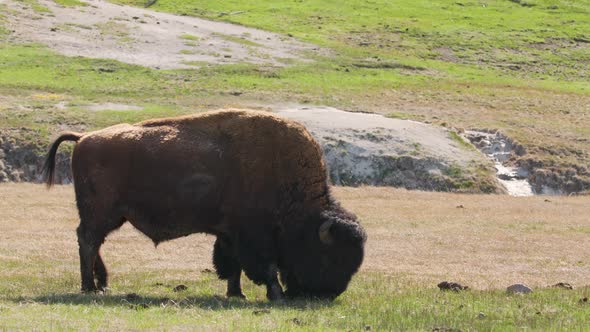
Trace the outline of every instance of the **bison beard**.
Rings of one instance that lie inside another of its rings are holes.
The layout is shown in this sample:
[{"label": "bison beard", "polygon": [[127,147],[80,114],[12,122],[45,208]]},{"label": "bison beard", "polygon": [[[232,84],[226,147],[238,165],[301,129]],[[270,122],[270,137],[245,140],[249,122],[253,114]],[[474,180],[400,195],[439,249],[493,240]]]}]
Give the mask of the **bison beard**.
[{"label": "bison beard", "polygon": [[122,124],[86,134],[64,133],[51,145],[44,168],[47,185],[52,186],[56,151],[62,141],[77,141],[72,157],[72,167],[80,224],[77,230],[83,292],[101,290],[107,287],[107,272],[99,250],[107,235],[127,221],[156,243],[199,232],[217,235],[213,255],[213,262],[220,278],[228,281],[227,295],[243,297],[240,280],[242,270],[254,283],[266,285],[268,299],[282,299],[283,291],[278,279],[279,274],[288,296],[309,296],[334,298],[343,292],[362,262],[366,235],[354,215],[344,210],[330,195],[325,164],[320,147],[303,126],[267,113],[242,110],[228,110],[183,117],[152,120],[131,125]]}]

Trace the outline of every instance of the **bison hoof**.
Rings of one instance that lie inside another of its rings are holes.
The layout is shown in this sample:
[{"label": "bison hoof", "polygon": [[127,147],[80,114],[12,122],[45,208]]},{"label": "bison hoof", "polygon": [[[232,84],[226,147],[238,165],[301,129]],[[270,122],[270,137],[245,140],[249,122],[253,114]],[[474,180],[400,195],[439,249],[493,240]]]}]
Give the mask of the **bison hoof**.
[{"label": "bison hoof", "polygon": [[246,296],[241,292],[229,292],[226,294],[228,298],[233,298],[246,299]]},{"label": "bison hoof", "polygon": [[276,285],[267,286],[267,296],[268,300],[273,301],[278,301],[283,300],[283,292],[280,286],[275,284]]},{"label": "bison hoof", "polygon": [[93,294],[97,293],[98,289],[95,287],[82,287],[81,289],[81,293],[84,294]]}]

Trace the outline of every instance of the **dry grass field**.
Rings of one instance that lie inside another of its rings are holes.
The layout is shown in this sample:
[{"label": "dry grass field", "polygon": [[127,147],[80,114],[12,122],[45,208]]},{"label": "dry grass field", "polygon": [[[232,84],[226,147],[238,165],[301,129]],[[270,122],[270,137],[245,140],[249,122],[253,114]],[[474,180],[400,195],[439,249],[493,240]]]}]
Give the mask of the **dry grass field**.
[{"label": "dry grass field", "polygon": [[[507,196],[446,194],[371,187],[357,188],[334,188],[334,193],[345,206],[359,215],[368,233],[366,258],[361,271],[335,305],[307,302],[295,308],[289,305],[277,308],[265,301],[263,288],[244,280],[248,302],[229,302],[223,298],[225,285],[212,274],[211,254],[214,236],[195,235],[162,244],[155,248],[151,241],[127,224],[110,235],[101,251],[111,274],[111,296],[78,296],[79,280],[77,244],[75,235],[78,219],[72,186],[56,186],[48,192],[44,186],[29,184],[1,184],[0,189],[0,328],[69,329],[191,329],[189,322],[206,322],[211,329],[288,329],[300,325],[293,317],[309,322],[305,329],[331,328],[338,329],[362,329],[365,323],[377,329],[433,329],[440,325],[483,330],[518,324],[524,327],[576,327],[587,322],[589,306],[579,306],[577,301],[589,292],[590,272],[590,197],[544,197],[516,198]],[[537,298],[508,299],[501,290],[518,281],[534,287]],[[474,289],[466,295],[443,294],[436,289],[436,284],[443,280],[457,281]],[[571,293],[555,293],[545,287],[558,282],[570,282],[577,290]],[[499,307],[496,320],[482,321],[477,315],[491,307]],[[165,306],[175,296],[189,304],[177,306],[171,314]],[[277,316],[257,317],[252,310],[280,310]],[[191,293],[180,295],[170,289],[180,283],[188,285]],[[145,302],[158,307],[136,311]],[[374,307],[381,307],[382,315],[372,313]],[[128,299],[125,294],[141,294],[138,298]],[[346,323],[337,317],[355,317]],[[547,316],[538,315],[543,309],[548,312]]]},{"label": "dry grass field", "polygon": [[[477,289],[503,288],[511,283],[524,282],[532,286],[544,286],[562,281],[580,286],[590,284],[590,197],[544,197],[516,198],[507,196],[446,194],[371,187],[359,188],[335,188],[334,192],[344,205],[359,215],[369,235],[363,271],[406,276],[426,287],[434,287],[439,281],[450,279],[465,283]],[[17,263],[25,261],[43,262],[42,274],[57,275],[64,272],[78,272],[78,257],[75,230],[78,220],[72,186],[58,186],[48,191],[42,185],[22,184],[2,184],[0,188],[0,261]],[[101,250],[115,281],[118,275],[138,271],[150,271],[161,273],[163,278],[179,278],[189,280],[206,269],[212,269],[211,256],[214,237],[199,234],[164,243],[155,248],[152,242],[127,223],[119,230],[110,235]],[[30,273],[41,271],[32,263]]]}]

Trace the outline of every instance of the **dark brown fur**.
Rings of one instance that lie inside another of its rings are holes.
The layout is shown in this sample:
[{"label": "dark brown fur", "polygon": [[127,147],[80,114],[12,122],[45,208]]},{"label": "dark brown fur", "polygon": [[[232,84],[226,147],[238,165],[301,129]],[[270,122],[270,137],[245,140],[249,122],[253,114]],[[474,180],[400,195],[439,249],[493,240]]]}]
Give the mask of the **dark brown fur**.
[{"label": "dark brown fur", "polygon": [[[107,287],[107,272],[98,251],[106,236],[127,220],[156,243],[199,232],[209,233],[218,237],[214,250],[214,263],[221,278],[228,280],[228,295],[242,296],[239,279],[242,269],[255,283],[267,285],[269,299],[281,298],[282,291],[277,279],[278,271],[292,296],[302,294],[336,296],[343,291],[362,261],[365,234],[353,215],[346,212],[330,197],[325,165],[320,147],[302,125],[262,112],[230,110],[205,113],[192,116],[145,121],[134,125],[124,124],[85,134],[66,133],[61,135],[51,146],[45,167],[48,186],[52,184],[54,157],[59,143],[66,140],[78,141],[72,156],[72,168],[81,223],[77,230],[80,248],[82,289],[89,292],[98,288]],[[319,226],[327,220],[337,220],[329,230],[338,237],[333,245],[323,244],[317,236]],[[297,262],[297,251],[304,255],[318,256],[308,258],[309,263]],[[309,274],[324,273],[315,280]],[[321,271],[329,265],[333,271]],[[325,280],[331,276],[341,281]],[[338,264],[327,264],[336,258]]]}]

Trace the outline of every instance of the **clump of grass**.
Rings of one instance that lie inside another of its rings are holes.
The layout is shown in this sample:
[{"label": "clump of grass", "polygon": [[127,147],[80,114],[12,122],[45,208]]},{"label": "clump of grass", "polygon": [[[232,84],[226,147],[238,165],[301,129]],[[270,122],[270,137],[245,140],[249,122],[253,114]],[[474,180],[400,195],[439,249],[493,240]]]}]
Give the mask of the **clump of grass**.
[{"label": "clump of grass", "polygon": [[449,136],[452,140],[456,142],[462,147],[467,149],[472,150],[474,149],[474,146],[468,142],[460,135],[455,131],[454,130],[450,130],[449,132]]},{"label": "clump of grass", "polygon": [[192,54],[196,54],[196,51],[192,50],[184,49],[179,51],[180,54],[190,55]]},{"label": "clump of grass", "polygon": [[51,13],[51,10],[47,7],[40,4],[39,3],[37,0],[20,0],[18,1],[26,4],[30,6],[35,12],[43,14],[47,13]]},{"label": "clump of grass", "polygon": [[54,2],[63,6],[71,7],[78,6],[87,6],[88,4],[84,2],[77,0],[54,0]]},{"label": "clump of grass", "polygon": [[189,34],[183,34],[179,36],[179,38],[187,40],[195,41],[199,41],[201,38],[197,36]]},{"label": "clump of grass", "polygon": [[252,47],[261,47],[264,46],[260,44],[250,40],[243,37],[231,35],[219,33],[213,33],[212,35],[216,37],[221,38],[228,41],[239,44]]},{"label": "clump of grass", "polygon": [[114,20],[109,20],[108,22],[95,24],[95,26],[100,32],[103,35],[113,36],[113,37],[117,38],[120,43],[125,43],[131,40],[129,28],[126,24],[117,22]]},{"label": "clump of grass", "polygon": [[410,114],[409,114],[402,112],[391,112],[386,114],[387,117],[392,118],[404,120],[412,119],[410,118],[414,117]]}]

